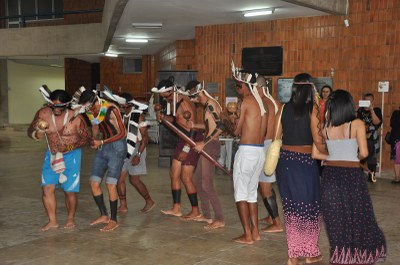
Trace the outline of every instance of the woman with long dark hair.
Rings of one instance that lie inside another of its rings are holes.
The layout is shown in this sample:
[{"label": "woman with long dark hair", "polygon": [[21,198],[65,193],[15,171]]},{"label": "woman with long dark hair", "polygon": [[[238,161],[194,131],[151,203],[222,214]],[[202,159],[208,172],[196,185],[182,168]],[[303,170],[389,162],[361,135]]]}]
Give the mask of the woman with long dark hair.
[{"label": "woman with long dark hair", "polygon": [[311,263],[316,262],[322,259],[321,253],[318,244],[321,217],[320,208],[320,184],[318,168],[316,161],[311,156],[311,151],[314,140],[318,135],[316,127],[311,124],[319,121],[318,104],[318,94],[309,74],[304,73],[297,75],[294,79],[292,90],[292,95],[290,101],[281,108],[277,115],[277,118],[282,112],[281,123],[278,118],[275,124],[278,137],[282,136],[282,145],[280,157],[276,172],[277,180],[281,196],[285,221],[289,260],[286,264],[291,265],[299,264],[300,258],[305,257],[307,263]]},{"label": "woman with long dark hair", "polygon": [[356,117],[353,99],[349,92],[342,90],[335,90],[328,99],[326,107],[326,126],[323,133],[328,149],[329,155],[321,154],[317,149],[313,147],[313,157],[324,160],[325,166],[323,170],[321,186],[321,206],[330,245],[330,264],[347,264],[373,264],[386,258],[386,245],[384,236],[377,224],[375,219],[372,205],[363,171],[360,167],[360,161],[368,156],[368,149],[364,122]]}]

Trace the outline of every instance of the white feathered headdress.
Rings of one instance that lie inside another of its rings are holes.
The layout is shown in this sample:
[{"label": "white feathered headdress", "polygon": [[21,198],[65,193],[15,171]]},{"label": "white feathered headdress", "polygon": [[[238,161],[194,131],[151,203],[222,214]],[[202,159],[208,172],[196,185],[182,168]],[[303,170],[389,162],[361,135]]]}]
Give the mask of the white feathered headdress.
[{"label": "white feathered headdress", "polygon": [[231,64],[232,74],[235,80],[239,82],[247,84],[249,87],[251,92],[255,98],[260,108],[261,114],[262,116],[266,113],[262,100],[257,90],[257,82],[252,83],[251,81],[253,78],[256,79],[258,75],[257,73],[251,73],[245,72],[245,71],[235,67],[233,60],[232,60]]}]

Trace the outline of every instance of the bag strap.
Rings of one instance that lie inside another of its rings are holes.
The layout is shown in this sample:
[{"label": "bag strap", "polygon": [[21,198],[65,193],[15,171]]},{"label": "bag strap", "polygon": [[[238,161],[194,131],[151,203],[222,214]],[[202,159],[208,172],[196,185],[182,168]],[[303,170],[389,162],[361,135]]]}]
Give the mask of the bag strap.
[{"label": "bag strap", "polygon": [[285,104],[283,104],[282,107],[282,111],[281,111],[279,116],[277,128],[275,134],[274,140],[277,140],[277,135],[279,128],[280,123],[281,125],[281,119],[283,111]]}]

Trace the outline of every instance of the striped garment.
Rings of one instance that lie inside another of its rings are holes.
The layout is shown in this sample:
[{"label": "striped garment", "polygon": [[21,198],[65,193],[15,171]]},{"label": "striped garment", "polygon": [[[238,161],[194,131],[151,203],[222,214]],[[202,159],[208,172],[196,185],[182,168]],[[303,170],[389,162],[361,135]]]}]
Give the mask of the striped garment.
[{"label": "striped garment", "polygon": [[147,122],[143,122],[139,123],[139,121],[140,115],[144,112],[140,110],[132,110],[129,114],[124,117],[129,117],[127,128],[128,129],[127,134],[127,140],[126,138],[127,144],[127,158],[130,158],[134,152],[136,145],[137,142],[141,140],[141,138],[139,128],[141,128],[147,126]]}]

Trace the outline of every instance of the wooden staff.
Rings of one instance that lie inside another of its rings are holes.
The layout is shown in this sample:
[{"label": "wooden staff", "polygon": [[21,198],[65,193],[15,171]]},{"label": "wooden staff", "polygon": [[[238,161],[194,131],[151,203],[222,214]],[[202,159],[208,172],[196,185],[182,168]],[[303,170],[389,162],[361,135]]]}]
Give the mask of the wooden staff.
[{"label": "wooden staff", "polygon": [[[194,147],[196,144],[192,139],[185,134],[174,125],[166,119],[165,118],[161,118],[161,122],[165,125],[175,133],[188,144],[191,146],[189,147]],[[228,171],[228,170],[216,161],[213,157],[203,150],[201,150],[200,153],[203,156],[212,163],[220,169],[226,174],[232,177],[232,173]],[[155,108],[156,110],[158,109],[156,108]]]}]

